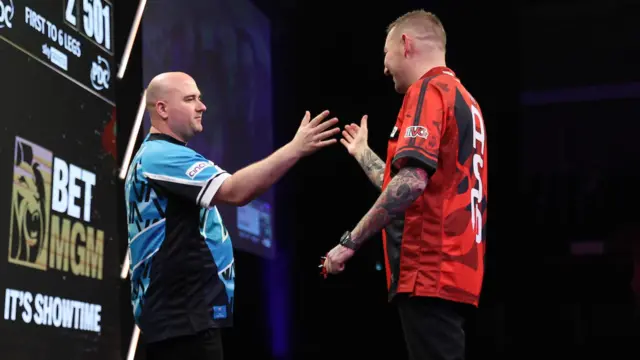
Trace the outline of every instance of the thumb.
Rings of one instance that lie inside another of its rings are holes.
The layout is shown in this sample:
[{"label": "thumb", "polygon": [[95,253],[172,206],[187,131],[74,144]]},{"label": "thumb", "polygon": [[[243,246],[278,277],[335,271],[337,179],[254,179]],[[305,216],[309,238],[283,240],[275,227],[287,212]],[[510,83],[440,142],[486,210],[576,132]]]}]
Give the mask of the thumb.
[{"label": "thumb", "polygon": [[361,124],[360,126],[366,130],[367,128],[367,123],[368,115],[364,115],[361,120]]},{"label": "thumb", "polygon": [[309,123],[310,119],[310,113],[309,111],[305,111],[305,114],[302,121],[302,125],[305,125]]}]

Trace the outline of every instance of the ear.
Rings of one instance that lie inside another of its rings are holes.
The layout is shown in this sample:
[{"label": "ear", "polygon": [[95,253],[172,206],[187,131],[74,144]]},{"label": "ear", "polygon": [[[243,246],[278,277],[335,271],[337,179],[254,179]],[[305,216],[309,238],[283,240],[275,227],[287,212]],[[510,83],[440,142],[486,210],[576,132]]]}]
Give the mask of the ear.
[{"label": "ear", "polygon": [[411,44],[411,40],[410,39],[407,35],[403,33],[401,36],[402,40],[403,47],[403,51],[404,57],[407,57],[408,55],[409,49]]},{"label": "ear", "polygon": [[168,117],[167,107],[165,102],[163,101],[157,101],[155,105],[156,112],[159,114],[162,119],[166,120]]}]

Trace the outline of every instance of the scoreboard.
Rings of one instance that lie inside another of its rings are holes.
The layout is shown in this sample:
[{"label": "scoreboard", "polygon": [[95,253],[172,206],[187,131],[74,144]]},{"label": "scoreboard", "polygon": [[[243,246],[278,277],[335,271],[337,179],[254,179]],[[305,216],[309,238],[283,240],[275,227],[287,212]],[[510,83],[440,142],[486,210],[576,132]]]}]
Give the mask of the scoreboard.
[{"label": "scoreboard", "polygon": [[106,0],[0,0],[0,81],[2,92],[0,101],[0,245],[0,359],[81,359],[108,360],[121,358],[120,287],[129,285],[120,281],[119,242],[117,231],[118,191],[116,144],[115,94],[112,74],[114,69],[113,3]]},{"label": "scoreboard", "polygon": [[112,83],[112,76],[114,47],[113,28],[113,4],[106,0],[0,0],[0,38],[69,79],[114,106],[114,93]]}]

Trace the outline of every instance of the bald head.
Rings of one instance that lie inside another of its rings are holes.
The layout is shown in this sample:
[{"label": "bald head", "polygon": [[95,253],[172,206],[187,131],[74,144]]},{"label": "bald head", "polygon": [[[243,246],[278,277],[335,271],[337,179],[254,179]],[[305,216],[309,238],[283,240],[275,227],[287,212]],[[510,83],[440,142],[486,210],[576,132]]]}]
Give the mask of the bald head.
[{"label": "bald head", "polygon": [[185,82],[191,82],[195,84],[195,80],[187,74],[182,72],[165,72],[167,73],[162,73],[154,77],[150,82],[146,91],[146,105],[148,110],[152,111],[158,101],[166,101],[171,92],[176,90],[176,87]]},{"label": "bald head", "polygon": [[149,112],[153,128],[157,131],[171,135],[186,142],[196,133],[202,131],[202,116],[206,108],[201,99],[201,94],[194,79],[186,73],[180,72],[167,72],[155,76],[150,82],[146,90],[146,107]]}]

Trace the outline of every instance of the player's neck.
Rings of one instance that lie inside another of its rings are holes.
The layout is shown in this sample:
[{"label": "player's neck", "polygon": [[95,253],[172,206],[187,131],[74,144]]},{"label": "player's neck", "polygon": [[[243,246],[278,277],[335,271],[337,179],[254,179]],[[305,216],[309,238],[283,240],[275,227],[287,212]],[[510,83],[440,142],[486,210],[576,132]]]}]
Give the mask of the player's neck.
[{"label": "player's neck", "polygon": [[188,142],[187,141],[173,132],[169,129],[168,128],[151,126],[149,133],[164,134],[170,136],[186,144]]},{"label": "player's neck", "polygon": [[416,81],[421,78],[427,73],[431,70],[438,67],[447,67],[446,62],[444,58],[436,58],[432,59],[427,59],[420,64],[420,65],[416,67],[414,76]]}]

